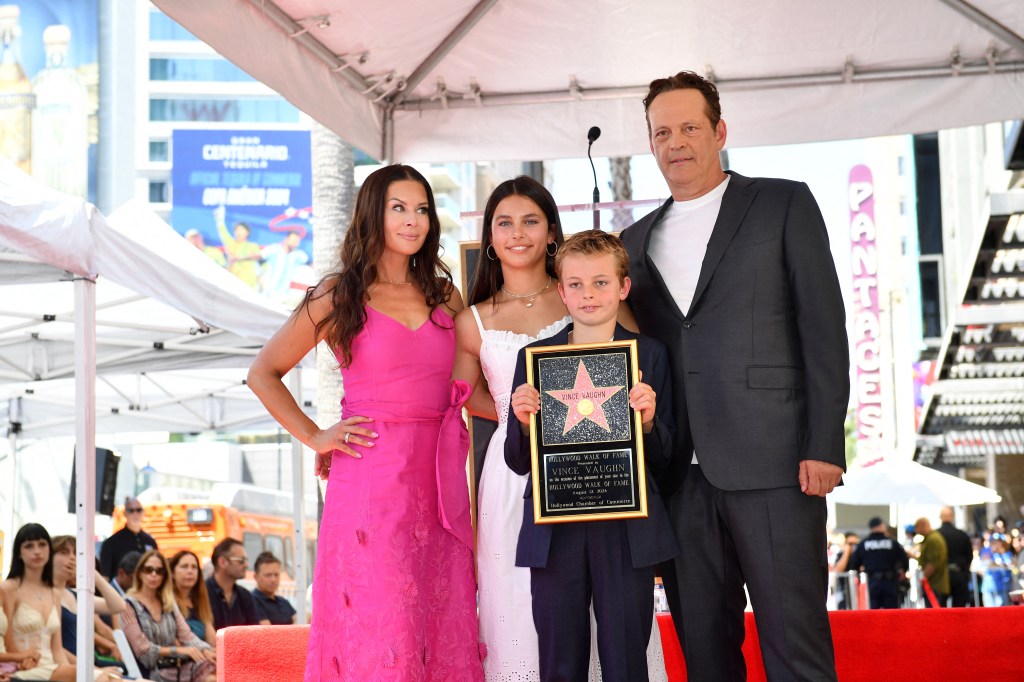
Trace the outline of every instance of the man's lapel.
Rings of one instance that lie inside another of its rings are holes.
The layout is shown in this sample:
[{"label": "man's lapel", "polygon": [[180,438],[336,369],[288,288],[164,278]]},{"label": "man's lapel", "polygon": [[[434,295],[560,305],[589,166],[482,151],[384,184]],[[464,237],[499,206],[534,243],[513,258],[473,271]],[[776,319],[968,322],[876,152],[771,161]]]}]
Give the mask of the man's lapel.
[{"label": "man's lapel", "polygon": [[723,196],[720,210],[702,264],[691,305],[690,310],[695,310],[726,250],[747,212],[757,191],[750,187],[750,179],[730,171],[731,179]]}]

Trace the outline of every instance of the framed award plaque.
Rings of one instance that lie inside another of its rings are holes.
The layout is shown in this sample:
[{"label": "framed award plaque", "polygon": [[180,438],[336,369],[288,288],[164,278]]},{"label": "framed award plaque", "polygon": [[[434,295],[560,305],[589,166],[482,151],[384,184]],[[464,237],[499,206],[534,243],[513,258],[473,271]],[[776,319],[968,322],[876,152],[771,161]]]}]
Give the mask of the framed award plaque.
[{"label": "framed award plaque", "polygon": [[647,517],[647,496],[641,415],[629,407],[628,392],[639,380],[636,340],[601,343],[526,348],[527,381],[540,392],[540,411],[531,417],[530,429],[534,514],[535,523],[557,523]]}]

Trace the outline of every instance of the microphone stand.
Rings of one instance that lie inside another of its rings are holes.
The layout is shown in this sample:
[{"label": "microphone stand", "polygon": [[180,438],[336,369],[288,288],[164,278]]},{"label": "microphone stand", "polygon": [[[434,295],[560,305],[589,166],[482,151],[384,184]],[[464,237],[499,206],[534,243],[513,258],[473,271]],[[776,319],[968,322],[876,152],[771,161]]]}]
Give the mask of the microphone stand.
[{"label": "microphone stand", "polygon": [[591,155],[591,148],[594,140],[588,140],[588,159],[592,168],[593,178],[594,178],[593,199],[593,229],[598,230],[600,229],[600,220],[597,205],[600,201],[600,193],[596,177],[596,170]]}]

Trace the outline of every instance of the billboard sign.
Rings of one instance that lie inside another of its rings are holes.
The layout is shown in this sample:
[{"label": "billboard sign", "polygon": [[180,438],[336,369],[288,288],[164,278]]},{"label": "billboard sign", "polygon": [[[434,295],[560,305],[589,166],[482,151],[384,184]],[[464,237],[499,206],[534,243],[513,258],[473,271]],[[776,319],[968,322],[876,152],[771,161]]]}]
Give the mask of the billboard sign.
[{"label": "billboard sign", "polygon": [[858,451],[866,450],[872,454],[880,451],[884,435],[882,405],[881,354],[881,326],[878,279],[878,255],[876,244],[873,177],[870,168],[864,165],[857,165],[851,169],[848,183],[851,253],[851,266],[853,279],[854,315],[853,343],[856,372],[855,394],[857,405],[857,427]]},{"label": "billboard sign", "polygon": [[312,247],[312,193],[310,135],[309,131],[175,130],[172,137],[172,225],[197,247],[252,287],[281,302],[294,304],[314,279],[311,263]]}]

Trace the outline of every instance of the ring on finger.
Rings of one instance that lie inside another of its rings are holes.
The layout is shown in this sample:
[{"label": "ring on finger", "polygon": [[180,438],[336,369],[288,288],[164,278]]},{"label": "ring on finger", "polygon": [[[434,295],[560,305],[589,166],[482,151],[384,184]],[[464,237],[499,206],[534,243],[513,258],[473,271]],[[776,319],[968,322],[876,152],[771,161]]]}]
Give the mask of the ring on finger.
[{"label": "ring on finger", "polygon": [[347,445],[349,443],[349,439],[351,434],[351,432],[346,432],[344,439],[344,441]]}]

